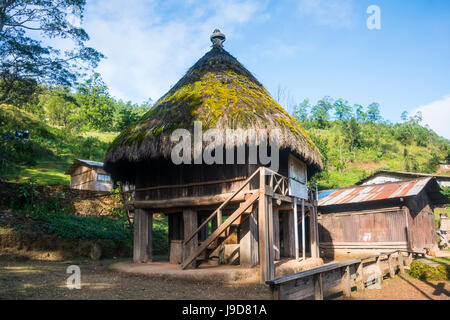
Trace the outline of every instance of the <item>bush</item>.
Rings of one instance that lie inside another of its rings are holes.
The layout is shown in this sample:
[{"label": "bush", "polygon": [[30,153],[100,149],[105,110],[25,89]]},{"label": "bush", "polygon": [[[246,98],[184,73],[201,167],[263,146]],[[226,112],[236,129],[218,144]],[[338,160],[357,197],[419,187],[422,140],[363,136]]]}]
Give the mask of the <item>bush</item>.
[{"label": "bush", "polygon": [[30,179],[18,188],[15,199],[11,202],[11,208],[16,211],[23,214],[28,218],[41,222],[40,229],[47,232],[55,235],[60,238],[75,239],[97,240],[101,239],[110,240],[130,246],[132,242],[132,236],[127,226],[128,221],[122,217],[98,216],[73,216],[68,214],[67,209],[63,206],[62,201],[64,195],[60,193],[45,199],[39,190],[34,180]]},{"label": "bush", "polygon": [[449,265],[434,263],[428,260],[416,260],[411,263],[409,274],[413,277],[425,281],[430,280],[435,281],[446,280],[450,280],[450,267]]}]

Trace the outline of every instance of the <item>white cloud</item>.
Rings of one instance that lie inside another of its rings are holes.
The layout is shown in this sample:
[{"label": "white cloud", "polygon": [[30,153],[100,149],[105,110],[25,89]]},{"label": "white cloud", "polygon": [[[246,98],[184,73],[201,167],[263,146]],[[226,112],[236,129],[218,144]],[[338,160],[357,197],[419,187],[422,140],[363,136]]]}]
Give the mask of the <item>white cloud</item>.
[{"label": "white cloud", "polygon": [[428,125],[437,133],[445,138],[450,139],[450,94],[441,99],[422,106],[420,106],[413,110],[411,114],[414,114],[420,111],[422,113],[423,123]]},{"label": "white cloud", "polygon": [[353,0],[300,0],[298,6],[301,15],[313,18],[315,23],[322,25],[326,25],[334,27],[350,27],[353,23],[352,15],[353,7]]},{"label": "white cloud", "polygon": [[[196,60],[209,50],[210,45],[209,36],[216,27],[222,30],[228,37],[232,37],[236,27],[252,19],[257,19],[263,8],[260,3],[253,0],[241,1],[234,0],[226,1],[193,1],[186,3],[177,15],[170,15],[167,9],[172,5],[170,1],[159,2],[127,1],[125,6],[123,0],[89,2],[87,6],[84,27],[91,37],[90,45],[100,50],[107,57],[100,65],[98,69],[110,89],[111,94],[116,97],[137,102],[143,101],[150,97],[155,101],[169,90]],[[174,3],[173,7],[178,8],[180,3]]]}]

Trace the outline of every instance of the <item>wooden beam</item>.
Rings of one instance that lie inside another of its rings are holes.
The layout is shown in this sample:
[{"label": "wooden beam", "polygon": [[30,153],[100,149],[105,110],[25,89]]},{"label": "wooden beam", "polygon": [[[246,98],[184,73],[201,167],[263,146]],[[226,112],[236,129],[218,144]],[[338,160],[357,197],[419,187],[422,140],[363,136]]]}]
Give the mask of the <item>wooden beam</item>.
[{"label": "wooden beam", "polygon": [[[176,198],[164,200],[138,200],[126,202],[125,205],[130,208],[139,208],[158,209],[175,208],[190,207],[212,205],[221,204],[233,195],[233,193],[228,193],[224,194],[211,196],[189,197]],[[241,202],[245,200],[245,195],[249,193],[254,193],[258,190],[253,190],[251,191],[243,191],[239,194],[234,197],[230,202]]]},{"label": "wooden beam", "polygon": [[322,278],[322,274],[318,273],[320,274],[317,274],[313,275],[314,285],[314,292],[315,300],[323,300],[323,293]]},{"label": "wooden beam", "polygon": [[404,262],[403,254],[400,250],[398,253],[398,260],[400,273],[401,275],[405,275]]},{"label": "wooden beam", "polygon": [[302,223],[302,256],[304,262],[306,259],[306,244],[305,225],[305,210],[304,199],[301,199],[301,205]]},{"label": "wooden beam", "polygon": [[[197,216],[197,212],[191,209],[187,208],[183,210],[184,233],[185,238],[193,233],[197,228],[198,223]],[[182,255],[183,259],[183,262],[195,252],[198,247],[198,240],[197,236],[193,237],[188,243],[183,245],[183,251]],[[195,267],[195,262],[189,266]]]},{"label": "wooden beam", "polygon": [[279,216],[279,210],[277,209],[273,209],[273,234],[274,254],[274,260],[280,260],[281,255],[280,254],[280,235]]},{"label": "wooden beam", "polygon": [[343,268],[342,283],[342,287],[344,295],[344,296],[349,297],[351,296],[351,291],[350,272],[350,266],[347,266]]},{"label": "wooden beam", "polygon": [[266,195],[267,199],[267,216],[266,218],[267,224],[266,228],[268,233],[268,252],[269,256],[268,263],[268,276],[266,280],[269,280],[275,278],[274,254],[274,235],[273,210],[272,197]]},{"label": "wooden beam", "polygon": [[290,227],[293,228],[294,228],[294,234],[295,252],[295,259],[298,260],[299,258],[299,252],[298,225],[297,203],[297,199],[295,196],[293,200],[294,206],[294,211],[293,209],[294,219],[294,224]]},{"label": "wooden beam", "polygon": [[361,261],[358,265],[357,263],[356,276],[356,281],[357,289],[358,291],[362,291],[365,289],[364,276],[364,271],[363,262]]},{"label": "wooden beam", "polygon": [[395,272],[394,265],[393,256],[394,255],[390,254],[388,256],[389,273],[389,274],[391,278],[394,278],[395,276]]}]

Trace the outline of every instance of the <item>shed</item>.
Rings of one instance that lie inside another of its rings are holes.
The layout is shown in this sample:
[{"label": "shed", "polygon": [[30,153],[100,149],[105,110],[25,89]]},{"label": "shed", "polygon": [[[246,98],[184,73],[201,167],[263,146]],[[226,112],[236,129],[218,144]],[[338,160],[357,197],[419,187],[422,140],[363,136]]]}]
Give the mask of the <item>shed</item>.
[{"label": "shed", "polygon": [[103,168],[103,163],[95,161],[80,159],[76,159],[74,162],[65,174],[70,175],[70,187],[74,189],[84,190],[99,191],[109,191],[113,188],[113,183],[110,174],[106,172]]},{"label": "shed", "polygon": [[427,248],[437,248],[437,242],[435,224],[434,207],[449,202],[447,198],[440,193],[440,188],[434,177],[427,177],[406,181],[364,186],[359,186],[323,191],[319,193],[319,224],[320,246],[327,254],[340,253],[355,253],[363,251],[382,251],[399,249],[420,250]]},{"label": "shed", "polygon": [[[152,213],[165,213],[168,217],[171,261],[181,262],[181,268],[196,267],[198,261],[208,261],[216,257],[221,244],[231,235],[237,233],[238,243],[238,260],[241,265],[254,266],[260,262],[265,265],[261,267],[264,278],[270,278],[270,262],[282,256],[295,257],[296,240],[298,221],[294,217],[293,203],[304,204],[306,214],[310,213],[314,223],[314,202],[306,186],[308,178],[323,167],[320,153],[305,131],[269,94],[259,81],[236,59],[223,48],[225,37],[218,29],[211,35],[212,49],[194,64],[187,72],[143,117],[120,134],[111,145],[105,158],[105,168],[116,181],[128,182],[135,185],[135,199],[127,204],[135,211],[135,221],[134,262],[145,262],[152,259],[151,246]],[[178,129],[194,138],[188,144],[189,150],[186,155],[194,160],[180,163],[173,162],[172,152],[179,141],[174,141],[172,134]],[[211,146],[202,139],[202,130],[215,129],[214,154],[232,155],[225,160],[208,163],[202,158],[202,151]],[[278,172],[267,168],[268,164],[263,155],[264,150],[279,158]],[[259,136],[258,140],[241,134],[247,129]],[[230,131],[238,135],[229,143],[218,143],[227,141]],[[317,234],[311,230],[314,256]],[[200,155],[196,146],[196,139],[200,139]]]},{"label": "shed", "polygon": [[413,180],[418,178],[435,177],[438,184],[442,187],[450,187],[450,176],[431,174],[411,172],[407,172],[386,170],[380,170],[363,179],[356,183],[358,185],[363,185],[363,186],[383,183]]}]

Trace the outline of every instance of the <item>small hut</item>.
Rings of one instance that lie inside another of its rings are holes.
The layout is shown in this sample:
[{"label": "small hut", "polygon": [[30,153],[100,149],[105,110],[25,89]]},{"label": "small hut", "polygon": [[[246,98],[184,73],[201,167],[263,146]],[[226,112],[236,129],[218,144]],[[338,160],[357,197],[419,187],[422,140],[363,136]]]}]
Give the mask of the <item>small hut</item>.
[{"label": "small hut", "polygon": [[[193,65],[181,79],[138,121],[122,132],[110,146],[105,159],[105,168],[115,180],[135,184],[135,199],[127,204],[135,213],[134,259],[137,263],[151,260],[151,230],[153,213],[162,213],[168,215],[171,262],[180,263],[182,268],[195,267],[201,262],[217,258],[223,242],[233,234],[237,237],[238,260],[241,265],[252,266],[263,263],[262,274],[265,279],[270,278],[272,261],[283,256],[295,257],[299,251],[298,218],[293,215],[302,202],[307,215],[311,212],[311,226],[314,222],[314,201],[306,185],[308,178],[322,168],[321,155],[307,134],[297,123],[269,94],[257,79],[223,48],[225,37],[218,29],[211,35],[212,49]],[[173,163],[173,150],[180,141],[173,139],[173,133],[177,129],[192,136],[194,145],[189,144],[187,158],[193,157],[191,162]],[[223,162],[218,156],[213,164],[202,161],[201,149],[214,148],[213,157],[223,154]],[[215,129],[214,142],[207,143],[198,128],[204,130]],[[268,168],[267,158],[269,154],[280,163],[277,172]],[[311,231],[313,257],[317,253],[317,232]],[[229,144],[227,139],[231,131],[237,134]],[[243,140],[239,130],[251,133]],[[200,138],[200,154],[194,142]],[[268,134],[265,139],[254,138],[264,136],[263,132]]]},{"label": "small hut", "polygon": [[73,189],[85,190],[98,191],[109,191],[112,189],[113,185],[110,175],[103,169],[103,163],[95,161],[79,159],[77,158],[65,174],[70,175],[70,187]]},{"label": "small hut", "polygon": [[437,249],[437,239],[436,234],[434,208],[449,201],[440,191],[436,178],[430,177],[404,181],[362,186],[354,186],[345,188],[322,191],[319,195],[319,224],[320,246],[327,256],[337,253],[357,253],[369,251],[385,252],[392,250],[422,250],[426,248]]}]

